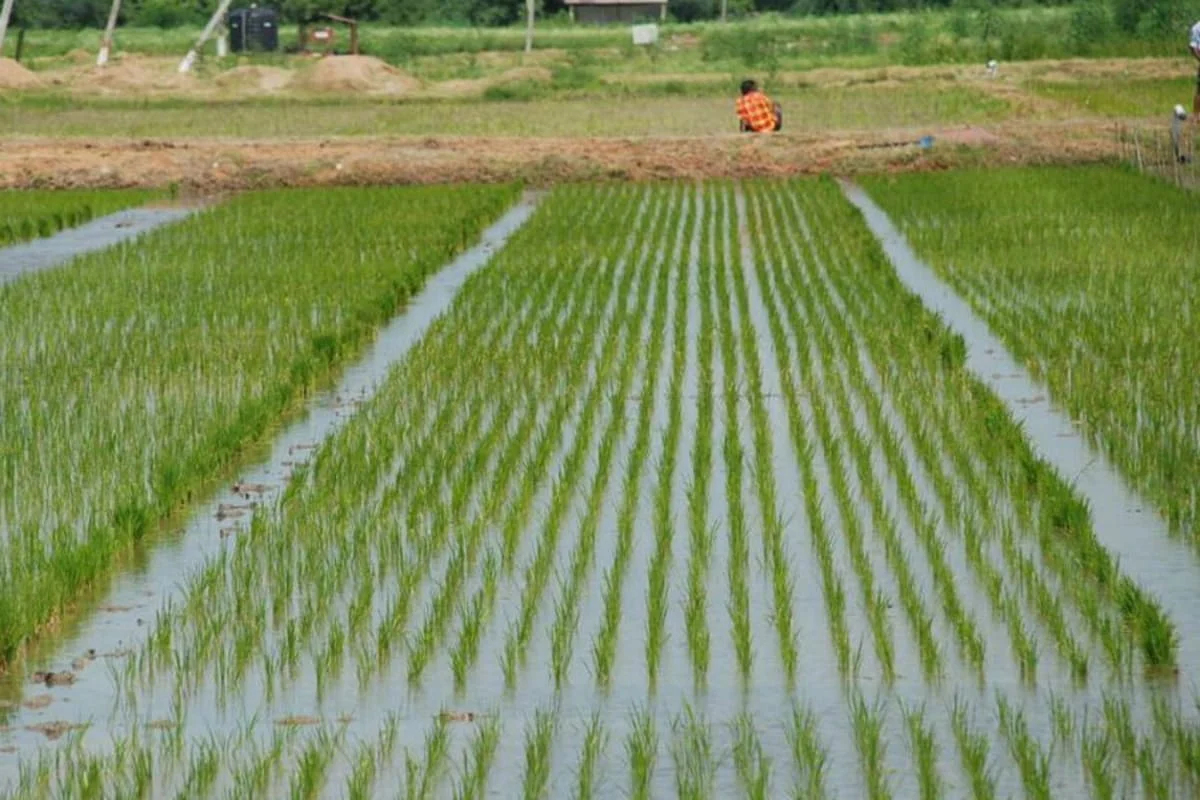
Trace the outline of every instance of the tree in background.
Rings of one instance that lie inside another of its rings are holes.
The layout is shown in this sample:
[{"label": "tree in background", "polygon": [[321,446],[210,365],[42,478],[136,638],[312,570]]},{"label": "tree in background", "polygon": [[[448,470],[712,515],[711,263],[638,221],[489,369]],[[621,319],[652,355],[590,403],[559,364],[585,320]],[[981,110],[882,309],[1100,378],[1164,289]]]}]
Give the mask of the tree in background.
[{"label": "tree in background", "polygon": [[[835,15],[937,8],[959,9],[962,17],[993,18],[997,9],[1027,5],[1089,5],[1076,16],[1074,35],[1084,35],[1102,22],[1106,11],[1115,32],[1158,39],[1183,34],[1196,0],[727,0],[730,16],[769,12],[809,15]],[[257,0],[261,6],[277,8],[288,23],[312,21],[324,11],[368,21],[378,20],[397,25],[443,24],[485,26],[518,24],[524,20],[525,0]],[[110,0],[16,0],[14,24],[32,27],[97,28],[103,26]],[[124,0],[121,24],[166,27],[204,24],[219,0]],[[721,0],[670,0],[670,15],[681,23],[715,18],[720,14]],[[564,10],[564,0],[541,0],[539,14],[552,17]],[[235,5],[250,5],[253,0],[245,0]]]}]

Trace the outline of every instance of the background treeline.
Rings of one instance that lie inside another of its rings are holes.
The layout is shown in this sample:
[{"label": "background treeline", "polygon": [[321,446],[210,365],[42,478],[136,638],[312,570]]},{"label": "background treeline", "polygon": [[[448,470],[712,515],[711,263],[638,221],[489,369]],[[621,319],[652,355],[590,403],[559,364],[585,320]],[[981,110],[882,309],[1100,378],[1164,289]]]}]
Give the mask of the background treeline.
[{"label": "background treeline", "polygon": [[[439,24],[483,26],[506,25],[519,21],[524,10],[524,0],[273,0],[264,0],[259,4],[280,9],[288,22],[304,21],[323,11],[340,13],[365,20],[401,25]],[[1172,33],[1183,35],[1192,16],[1200,15],[1200,3],[1195,0],[1077,0],[1072,6],[1078,19],[1075,25],[1085,27],[1096,37],[1121,34],[1159,36]],[[931,9],[956,9],[985,14],[987,10],[1044,4],[1017,0],[728,0],[729,13],[740,16],[769,12],[800,15],[827,15]],[[102,26],[111,0],[16,0],[15,23],[36,28],[74,28]],[[125,0],[121,22],[126,25],[168,28],[202,23],[219,0]],[[715,18],[719,14],[720,0],[670,0],[670,14],[678,22],[692,22]],[[542,15],[551,18],[565,14],[564,0],[538,0]]]}]

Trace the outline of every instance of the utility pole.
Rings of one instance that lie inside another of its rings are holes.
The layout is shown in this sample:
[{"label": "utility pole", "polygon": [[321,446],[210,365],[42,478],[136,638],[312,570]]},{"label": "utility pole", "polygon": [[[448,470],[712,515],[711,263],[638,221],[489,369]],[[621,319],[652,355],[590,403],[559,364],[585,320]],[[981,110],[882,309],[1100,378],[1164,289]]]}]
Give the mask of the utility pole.
[{"label": "utility pole", "polygon": [[3,49],[6,32],[14,3],[14,0],[4,0],[3,6],[0,10],[0,55],[3,55]]},{"label": "utility pole", "polygon": [[221,0],[221,3],[204,29],[193,47],[187,54],[179,66],[178,73],[188,73],[196,61],[200,51],[221,22],[233,0]]},{"label": "utility pole", "polygon": [[102,67],[108,62],[112,45],[113,34],[119,14],[121,4],[121,0],[113,0],[106,26],[97,60],[97,66]]},{"label": "utility pole", "polygon": [[527,20],[525,44],[525,52],[528,53],[532,52],[533,46],[534,28],[536,8],[536,0],[526,0]]}]

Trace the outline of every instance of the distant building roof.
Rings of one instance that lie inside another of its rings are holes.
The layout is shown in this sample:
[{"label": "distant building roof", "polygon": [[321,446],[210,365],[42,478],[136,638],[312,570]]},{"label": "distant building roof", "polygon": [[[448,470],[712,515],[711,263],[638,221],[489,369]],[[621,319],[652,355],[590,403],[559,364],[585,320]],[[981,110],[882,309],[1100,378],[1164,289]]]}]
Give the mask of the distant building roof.
[{"label": "distant building roof", "polygon": [[669,0],[564,0],[565,4],[569,6],[614,6],[637,5],[667,5]]}]

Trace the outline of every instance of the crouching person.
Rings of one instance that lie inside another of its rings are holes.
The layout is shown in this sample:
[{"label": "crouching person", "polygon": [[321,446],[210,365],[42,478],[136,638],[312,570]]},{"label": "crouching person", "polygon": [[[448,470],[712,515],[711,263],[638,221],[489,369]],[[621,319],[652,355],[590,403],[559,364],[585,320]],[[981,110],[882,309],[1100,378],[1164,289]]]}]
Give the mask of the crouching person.
[{"label": "crouching person", "polygon": [[741,95],[736,104],[736,111],[739,118],[742,131],[758,133],[782,130],[782,108],[759,89],[757,83],[752,80],[745,80],[741,85]]}]

